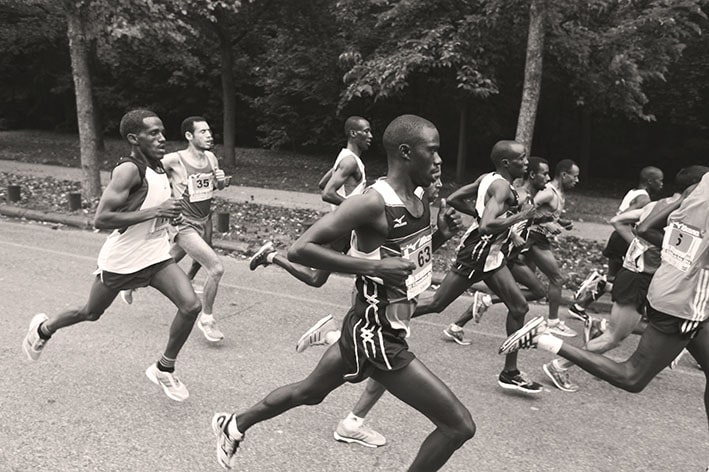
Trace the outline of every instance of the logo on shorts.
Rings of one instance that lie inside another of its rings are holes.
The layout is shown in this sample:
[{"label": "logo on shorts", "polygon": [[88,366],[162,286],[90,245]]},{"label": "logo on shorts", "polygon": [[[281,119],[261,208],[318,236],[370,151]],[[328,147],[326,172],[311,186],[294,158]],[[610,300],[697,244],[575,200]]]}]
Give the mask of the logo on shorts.
[{"label": "logo on shorts", "polygon": [[394,224],[393,228],[399,228],[407,225],[407,221],[404,221],[406,217],[406,215],[402,215],[402,216],[398,218],[394,218]]}]

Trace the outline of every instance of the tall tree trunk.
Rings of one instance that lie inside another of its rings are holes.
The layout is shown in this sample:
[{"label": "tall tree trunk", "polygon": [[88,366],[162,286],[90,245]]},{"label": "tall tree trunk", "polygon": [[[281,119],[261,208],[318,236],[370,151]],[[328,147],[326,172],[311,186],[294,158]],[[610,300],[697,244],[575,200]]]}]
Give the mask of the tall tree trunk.
[{"label": "tall tree trunk", "polygon": [[80,10],[71,6],[67,8],[68,35],[76,102],[78,127],[79,131],[81,164],[83,172],[82,187],[83,196],[88,200],[100,197],[101,193],[100,175],[98,161],[98,136],[94,114],[94,109],[90,68],[90,43],[86,36],[85,20]]},{"label": "tall tree trunk", "polygon": [[468,142],[467,137],[469,117],[469,105],[467,101],[464,101],[459,111],[459,126],[458,145],[456,165],[456,175],[455,180],[459,183],[463,183],[465,179],[466,161],[468,154]]},{"label": "tall tree trunk", "polygon": [[545,7],[545,0],[531,0],[525,70],[522,97],[515,139],[526,146],[527,152],[531,152],[536,117],[541,88],[544,41],[545,32],[544,27]]},{"label": "tall tree trunk", "polygon": [[235,167],[235,149],[236,141],[235,137],[236,129],[236,94],[234,82],[233,67],[233,53],[231,43],[228,37],[228,33],[222,31],[219,35],[220,41],[221,65],[222,96],[223,98],[223,131],[224,137],[223,141],[224,151],[224,166],[229,167]]}]

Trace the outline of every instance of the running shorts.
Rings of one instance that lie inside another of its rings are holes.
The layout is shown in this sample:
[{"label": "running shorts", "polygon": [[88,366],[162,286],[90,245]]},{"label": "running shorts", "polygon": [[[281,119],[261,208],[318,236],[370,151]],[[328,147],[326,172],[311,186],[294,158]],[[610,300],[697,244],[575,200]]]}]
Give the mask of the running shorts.
[{"label": "running shorts", "polygon": [[531,246],[535,246],[542,250],[550,250],[552,245],[551,242],[547,236],[534,230],[530,230],[527,239],[530,245]]},{"label": "running shorts", "polygon": [[703,328],[706,321],[693,321],[669,315],[654,309],[651,305],[647,304],[647,317],[649,322],[654,328],[663,333],[669,335],[679,335],[691,339],[696,336],[699,330]]},{"label": "running shorts", "polygon": [[621,267],[616,275],[613,285],[612,294],[612,301],[625,306],[633,306],[639,314],[643,314],[646,307],[647,302],[646,298],[652,275],[645,273],[637,273]]},{"label": "running shorts", "polygon": [[127,274],[120,274],[107,271],[96,271],[97,276],[105,286],[111,289],[119,291],[140,288],[149,286],[154,276],[168,266],[176,262],[171,258],[164,261],[156,263],[133,273]]}]

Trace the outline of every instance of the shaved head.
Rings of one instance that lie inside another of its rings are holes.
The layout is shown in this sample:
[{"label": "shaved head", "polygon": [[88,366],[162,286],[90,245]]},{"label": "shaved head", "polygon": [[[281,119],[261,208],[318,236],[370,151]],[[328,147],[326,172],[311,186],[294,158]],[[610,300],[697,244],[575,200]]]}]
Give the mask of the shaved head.
[{"label": "shaved head", "polygon": [[434,124],[427,120],[416,115],[403,115],[394,119],[387,127],[384,132],[383,139],[383,144],[388,157],[393,157],[397,155],[399,151],[399,147],[403,144],[413,147],[422,139],[422,130],[428,128],[435,130],[437,129]]},{"label": "shaved head", "polygon": [[514,160],[527,153],[523,145],[513,140],[503,140],[497,142],[493,147],[490,158],[496,168],[501,166],[504,160]]},{"label": "shaved head", "polygon": [[643,168],[640,172],[640,182],[647,182],[654,178],[662,178],[663,174],[662,170],[656,167],[648,166]]},{"label": "shaved head", "polygon": [[349,139],[351,131],[358,131],[368,126],[369,122],[365,118],[358,116],[351,116],[346,119],[344,127],[345,134]]}]

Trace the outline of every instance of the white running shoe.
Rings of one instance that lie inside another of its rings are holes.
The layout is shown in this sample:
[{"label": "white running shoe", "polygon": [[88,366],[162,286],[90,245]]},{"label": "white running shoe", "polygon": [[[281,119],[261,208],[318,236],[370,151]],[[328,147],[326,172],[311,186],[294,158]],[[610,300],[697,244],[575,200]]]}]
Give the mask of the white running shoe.
[{"label": "white running shoe", "polygon": [[304,333],[297,342],[296,347],[296,352],[300,353],[312,346],[328,344],[328,340],[332,338],[326,335],[329,333],[338,331],[337,326],[331,314],[329,314],[321,319]]},{"label": "white running shoe", "polygon": [[46,344],[47,340],[43,339],[39,336],[38,329],[41,324],[48,319],[47,315],[43,313],[35,314],[30,322],[28,331],[22,342],[22,348],[29,360],[36,361],[40,356]]},{"label": "white running shoe", "polygon": [[492,304],[492,299],[490,295],[484,292],[476,291],[473,296],[473,302],[470,309],[471,309],[473,319],[475,323],[479,323],[483,315]]},{"label": "white running shoe", "polygon": [[156,364],[152,364],[146,369],[145,373],[149,380],[157,385],[161,386],[164,392],[170,399],[181,402],[187,399],[189,395],[187,388],[174,373],[160,371]]},{"label": "white running shoe", "polygon": [[338,441],[348,443],[356,443],[366,447],[374,448],[382,446],[386,444],[386,439],[384,436],[360,422],[343,419],[338,424],[333,437]]},{"label": "white running shoe", "polygon": [[219,342],[223,340],[224,334],[218,329],[216,321],[213,317],[210,321],[205,321],[200,317],[197,322],[197,326],[203,334],[206,339],[211,342]]},{"label": "white running shoe", "polygon": [[498,351],[499,354],[509,354],[520,349],[526,349],[536,347],[536,338],[546,330],[546,321],[544,316],[537,316],[529,321],[521,328],[509,336],[501,345]]},{"label": "white running shoe", "polygon": [[685,348],[680,352],[670,364],[669,367],[671,369],[675,369],[684,355],[689,353],[689,351]]},{"label": "white running shoe", "polygon": [[575,337],[578,333],[574,330],[566,325],[564,321],[560,320],[556,323],[552,324],[549,319],[547,322],[548,331],[553,334],[564,337]]},{"label": "white running shoe", "polygon": [[133,294],[134,296],[135,289],[127,289],[129,290],[124,290],[120,291],[120,296],[121,298],[126,304],[131,305],[133,302]]},{"label": "white running shoe", "polygon": [[258,267],[262,265],[265,266],[270,265],[267,258],[269,254],[276,252],[272,242],[268,241],[260,247],[249,260],[249,267],[252,272]]},{"label": "white running shoe", "polygon": [[236,420],[234,416],[226,413],[216,413],[213,417],[211,422],[212,430],[216,437],[216,447],[217,461],[224,469],[231,470],[235,464],[235,454],[240,443],[244,438],[243,433],[237,438],[230,437],[228,427],[232,420],[236,426]]},{"label": "white running shoe", "polygon": [[584,280],[575,294],[575,299],[579,299],[587,293],[591,293],[593,296],[597,296],[600,292],[604,290],[607,282],[606,276],[601,271],[593,270],[589,276]]}]

